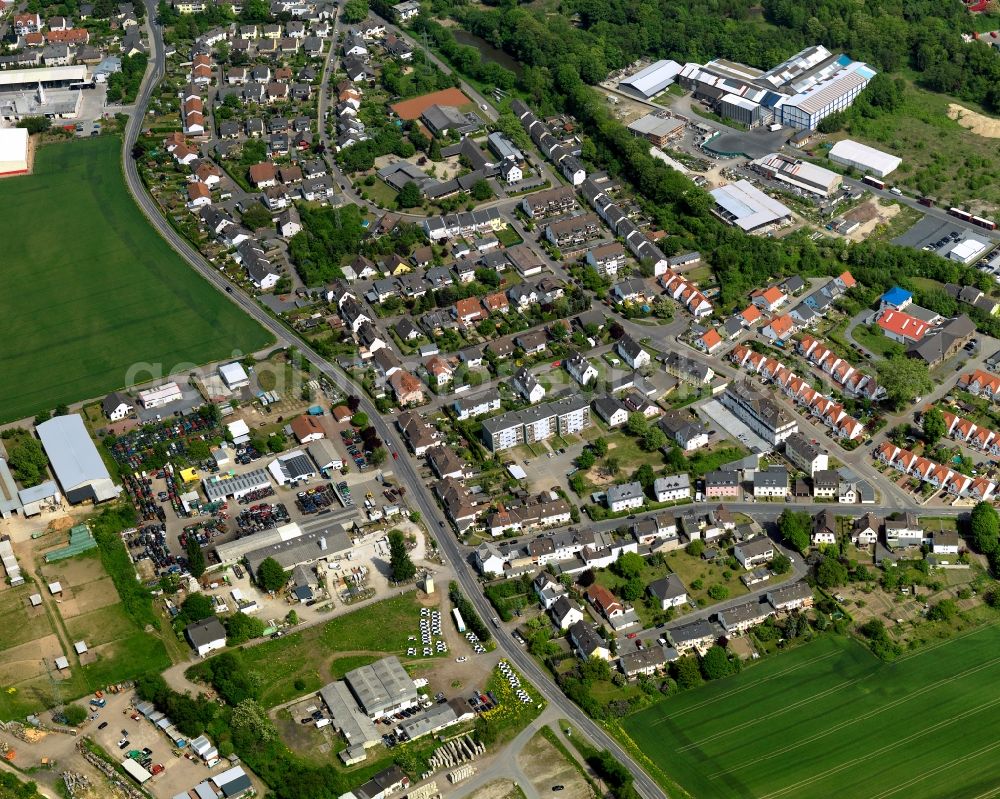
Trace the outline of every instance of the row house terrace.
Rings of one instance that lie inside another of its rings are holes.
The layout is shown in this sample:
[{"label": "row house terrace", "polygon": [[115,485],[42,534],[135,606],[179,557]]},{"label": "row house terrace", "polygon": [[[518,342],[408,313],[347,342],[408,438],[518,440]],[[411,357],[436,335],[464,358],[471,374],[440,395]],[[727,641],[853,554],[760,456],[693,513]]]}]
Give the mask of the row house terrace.
[{"label": "row house terrace", "polygon": [[995,402],[1000,396],[1000,376],[981,370],[976,370],[970,373],[963,374],[957,382],[957,388],[967,391],[977,397],[983,397]]},{"label": "row house terrace", "polygon": [[865,398],[875,401],[882,399],[886,393],[873,377],[856,369],[812,336],[805,335],[796,343],[796,351],[805,358],[808,362],[827,375],[849,396]]},{"label": "row house terrace", "polygon": [[782,393],[815,418],[820,421],[837,437],[852,440],[860,438],[865,432],[864,425],[845,411],[843,405],[815,390],[807,382],[775,359],[756,352],[743,345],[739,345],[728,355],[733,363],[751,373],[759,375],[765,382],[771,382],[780,389]]},{"label": "row house terrace", "polygon": [[184,134],[194,137],[199,137],[206,135],[204,104],[200,94],[200,89],[192,83],[180,92],[181,104],[181,119]]},{"label": "row house terrace", "polygon": [[697,319],[711,314],[713,310],[712,304],[696,285],[672,270],[669,270],[659,277],[660,284],[669,296],[686,307],[691,314]]},{"label": "row house terrace", "polygon": [[967,497],[980,501],[986,501],[994,496],[997,484],[985,477],[972,478],[954,471],[948,467],[916,454],[911,451],[897,447],[887,440],[876,449],[874,456],[877,460],[909,476],[930,484],[938,490],[945,490],[950,494],[960,497]]},{"label": "row house terrace", "polygon": [[945,420],[947,435],[954,440],[962,443],[971,448],[976,449],[994,457],[1000,456],[1000,436],[994,431],[987,428],[978,426],[970,420],[943,410],[942,414]]}]

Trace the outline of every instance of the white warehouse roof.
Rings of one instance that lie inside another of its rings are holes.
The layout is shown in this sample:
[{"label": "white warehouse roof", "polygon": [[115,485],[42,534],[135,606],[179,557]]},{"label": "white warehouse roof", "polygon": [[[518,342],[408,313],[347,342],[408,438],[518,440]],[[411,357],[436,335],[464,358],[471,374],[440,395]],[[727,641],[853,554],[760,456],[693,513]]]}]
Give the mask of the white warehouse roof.
[{"label": "white warehouse roof", "polygon": [[896,169],[902,162],[901,158],[849,139],[836,142],[829,151],[829,156],[834,162],[872,172],[881,177],[888,175]]},{"label": "white warehouse roof", "polygon": [[70,65],[39,68],[32,68],[8,70],[0,70],[0,89],[12,86],[18,86],[25,83],[35,84],[56,81],[67,81],[82,82],[86,80],[87,69],[85,65]]},{"label": "white warehouse roof", "polygon": [[648,98],[657,95],[673,82],[674,78],[679,74],[682,68],[677,62],[670,60],[660,60],[643,69],[631,76],[620,81],[619,86],[627,88]]},{"label": "white warehouse roof", "polygon": [[89,499],[104,501],[117,496],[121,489],[114,485],[97,449],[85,428],[82,417],[76,413],[53,418],[37,426],[37,432],[58,481],[70,502],[77,502]]},{"label": "white warehouse roof", "polygon": [[956,244],[947,255],[952,260],[967,264],[974,260],[989,247],[989,242],[974,236],[968,236]]},{"label": "white warehouse roof", "polygon": [[735,183],[713,189],[710,193],[728,221],[744,230],[749,232],[791,216],[791,211],[781,203],[765,194],[746,180],[740,180]]},{"label": "white warehouse roof", "polygon": [[0,128],[0,175],[26,171],[27,165],[28,130],[24,128]]}]

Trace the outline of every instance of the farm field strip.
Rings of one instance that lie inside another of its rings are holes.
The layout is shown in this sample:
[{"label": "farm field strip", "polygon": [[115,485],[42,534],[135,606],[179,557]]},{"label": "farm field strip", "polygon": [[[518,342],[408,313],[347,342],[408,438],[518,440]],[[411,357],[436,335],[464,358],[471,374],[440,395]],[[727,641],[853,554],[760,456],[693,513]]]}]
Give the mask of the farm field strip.
[{"label": "farm field strip", "polygon": [[663,772],[694,796],[784,799],[794,797],[864,796],[882,799],[903,795],[908,799],[934,799],[945,795],[959,799],[988,799],[1000,781],[1000,734],[994,720],[1000,704],[1000,628],[990,625],[933,644],[888,664],[877,660],[858,641],[828,637],[753,665],[738,675],[671,698],[623,720],[623,728],[639,748]]},{"label": "farm field strip", "polygon": [[126,189],[120,161],[121,140],[113,136],[44,145],[37,151],[34,174],[0,181],[0,239],[3,243],[4,290],[0,310],[14,337],[0,361],[0,383],[6,390],[0,404],[0,421],[17,419],[124,387],[132,366],[147,363],[155,372],[142,371],[138,379],[146,381],[197,365],[260,349],[270,343],[272,337],[186,265],[146,220]]},{"label": "farm field strip", "polygon": [[[742,765],[770,758],[787,751],[809,744],[851,725],[879,716],[887,710],[892,709],[928,691],[934,690],[955,680],[974,675],[1000,662],[999,657],[986,663],[969,669],[953,677],[946,677],[927,686],[920,686],[885,705],[880,706],[864,714],[843,721],[804,739],[797,740],[794,744],[785,744],[770,753],[758,756]],[[722,731],[678,750],[683,751],[698,748],[703,744],[753,725],[767,721],[784,713],[789,708],[784,708],[766,718],[760,719]],[[848,682],[834,686],[828,690],[794,704],[796,708],[805,703],[824,698],[859,682],[869,675],[865,675]],[[726,773],[722,771],[715,775]]]},{"label": "farm field strip", "polygon": [[760,682],[746,685],[702,702],[686,708],[652,723],[653,726],[668,722],[685,714],[699,710],[714,703],[731,699],[735,695],[755,688],[762,683],[781,678],[788,674],[835,656],[838,653],[831,653],[797,665],[763,678]]}]

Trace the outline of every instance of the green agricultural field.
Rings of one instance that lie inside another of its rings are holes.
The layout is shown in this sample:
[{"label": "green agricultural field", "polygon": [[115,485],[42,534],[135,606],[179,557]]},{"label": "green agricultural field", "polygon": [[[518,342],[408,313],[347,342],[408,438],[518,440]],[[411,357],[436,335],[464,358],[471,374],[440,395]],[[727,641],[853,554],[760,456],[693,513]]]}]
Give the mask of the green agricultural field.
[{"label": "green agricultural field", "polygon": [[694,797],[752,797],[756,799],[854,797],[873,799],[960,799],[991,795],[1000,781],[1000,740],[995,723],[1000,706],[1000,629],[993,625],[934,644],[889,664],[876,659],[853,639],[828,637],[748,668],[740,674],[663,701],[624,720],[623,728],[660,773],[656,775],[665,786],[674,782]]},{"label": "green agricultural field", "polygon": [[37,153],[34,174],[0,181],[0,235],[4,283],[0,311],[13,338],[0,361],[0,385],[6,387],[0,403],[0,422],[20,418],[67,403],[100,395],[124,385],[131,365],[142,362],[162,365],[163,374],[265,347],[271,339],[266,332],[188,267],[147,222],[126,189],[120,163],[121,140],[111,136],[43,146]]}]

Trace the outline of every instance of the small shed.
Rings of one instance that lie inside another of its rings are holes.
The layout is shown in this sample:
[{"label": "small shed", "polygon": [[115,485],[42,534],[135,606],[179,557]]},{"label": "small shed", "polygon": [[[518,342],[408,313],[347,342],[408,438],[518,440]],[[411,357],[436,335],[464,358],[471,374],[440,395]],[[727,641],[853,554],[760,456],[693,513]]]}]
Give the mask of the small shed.
[{"label": "small shed", "polygon": [[36,593],[29,596],[29,602],[32,607],[39,607],[42,603],[42,598],[40,594]]},{"label": "small shed", "polygon": [[57,670],[64,671],[69,669],[69,663],[68,659],[64,656],[60,656],[55,659],[55,663]]},{"label": "small shed", "polygon": [[54,581],[56,582],[49,583],[48,587],[50,594],[55,595],[61,594],[63,590],[60,581]]},{"label": "small shed", "polygon": [[74,648],[75,652],[79,655],[86,653],[88,650],[87,644],[82,640],[74,643]]}]

